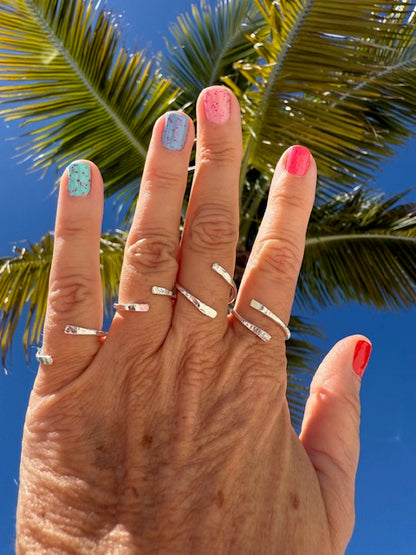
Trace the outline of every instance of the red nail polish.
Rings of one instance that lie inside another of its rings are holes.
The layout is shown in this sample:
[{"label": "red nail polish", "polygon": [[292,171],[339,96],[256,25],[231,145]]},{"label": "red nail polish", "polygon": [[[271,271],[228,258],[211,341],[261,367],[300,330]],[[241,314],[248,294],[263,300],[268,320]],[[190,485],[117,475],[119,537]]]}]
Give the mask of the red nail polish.
[{"label": "red nail polish", "polygon": [[311,155],[310,151],[305,147],[297,145],[290,148],[286,160],[286,169],[289,174],[299,176],[304,176],[309,168],[310,165]]},{"label": "red nail polish", "polygon": [[364,373],[368,363],[371,353],[372,349],[372,345],[367,341],[361,340],[356,343],[353,359],[353,369],[357,376],[362,377]]}]

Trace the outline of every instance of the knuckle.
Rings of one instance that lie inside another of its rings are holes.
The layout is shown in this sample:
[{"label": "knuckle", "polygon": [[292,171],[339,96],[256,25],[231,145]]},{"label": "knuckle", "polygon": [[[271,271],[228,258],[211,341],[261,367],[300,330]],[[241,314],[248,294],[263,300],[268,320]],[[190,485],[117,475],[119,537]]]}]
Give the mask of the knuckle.
[{"label": "knuckle", "polygon": [[260,393],[266,397],[269,396],[275,397],[283,391],[286,391],[287,377],[286,372],[276,373],[276,368],[287,368],[287,363],[285,349],[277,351],[273,349],[265,349],[261,346],[261,352],[251,346],[246,346],[242,352],[244,362],[241,366],[241,372],[239,376],[237,389],[240,394],[252,396],[258,399],[257,395]]},{"label": "knuckle", "polygon": [[275,279],[278,275],[279,280],[291,282],[297,278],[301,265],[303,254],[298,246],[294,242],[284,238],[267,238],[260,241],[255,253],[256,265],[259,270],[271,279]]},{"label": "knuckle", "polygon": [[230,211],[220,205],[212,205],[206,204],[196,213],[191,224],[190,235],[190,240],[193,247],[198,251],[203,251],[214,248],[217,250],[223,246],[237,245],[238,233],[234,221],[235,219]]},{"label": "knuckle", "polygon": [[225,140],[221,141],[214,141],[201,147],[200,156],[200,164],[210,163],[212,162],[219,163],[223,162],[227,163],[241,160],[241,147],[234,141],[230,141]]},{"label": "knuckle", "polygon": [[177,186],[178,181],[185,180],[185,175],[178,169],[170,167],[160,166],[159,164],[155,164],[151,169],[148,176],[146,180],[146,186],[151,190],[155,188],[164,189],[169,189]]},{"label": "knuckle", "polygon": [[292,211],[301,212],[306,214],[310,213],[312,207],[310,204],[309,198],[305,195],[296,192],[293,187],[287,187],[283,186],[275,190],[272,189],[270,193],[270,199],[273,204],[278,204]]},{"label": "knuckle", "polygon": [[169,270],[177,267],[177,259],[178,243],[176,239],[170,239],[161,233],[150,234],[145,237],[141,237],[133,241],[127,246],[126,253],[127,257],[130,262],[136,269],[141,267],[145,270]]},{"label": "knuckle", "polygon": [[48,299],[49,309],[56,313],[70,313],[74,307],[83,303],[89,303],[91,298],[95,291],[92,281],[89,277],[80,275],[74,272],[62,275],[51,280]]}]

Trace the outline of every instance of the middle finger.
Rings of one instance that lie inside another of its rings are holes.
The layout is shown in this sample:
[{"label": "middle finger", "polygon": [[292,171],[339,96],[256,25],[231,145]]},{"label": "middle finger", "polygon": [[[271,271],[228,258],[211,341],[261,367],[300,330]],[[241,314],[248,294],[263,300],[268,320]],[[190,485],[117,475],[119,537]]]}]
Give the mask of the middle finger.
[{"label": "middle finger", "polygon": [[200,325],[204,322],[212,329],[224,334],[228,326],[226,317],[230,287],[225,280],[212,270],[212,263],[218,263],[232,276],[234,271],[235,251],[238,238],[239,204],[239,181],[242,153],[242,139],[240,110],[237,98],[226,88],[219,85],[203,90],[197,102],[197,120],[198,124],[195,174],[181,243],[178,283],[186,290],[217,312],[217,317],[212,319],[201,313],[179,292],[174,317],[180,323]]}]

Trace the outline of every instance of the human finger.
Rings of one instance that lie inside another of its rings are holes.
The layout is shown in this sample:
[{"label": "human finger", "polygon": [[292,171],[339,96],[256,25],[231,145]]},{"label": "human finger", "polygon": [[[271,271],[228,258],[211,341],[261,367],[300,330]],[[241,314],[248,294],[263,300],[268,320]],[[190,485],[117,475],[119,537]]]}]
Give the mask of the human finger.
[{"label": "human finger", "polygon": [[[303,146],[296,145],[287,150],[278,162],[271,185],[266,210],[255,241],[242,281],[235,308],[234,319],[235,330],[249,338],[247,332],[236,320],[243,320],[257,326],[261,331],[266,332],[261,338],[267,342],[274,338],[272,345],[282,345],[284,339],[289,337],[287,326],[289,319],[299,272],[304,252],[306,230],[314,200],[316,180],[316,165],[310,151]],[[251,334],[249,340],[259,342],[258,338]]]},{"label": "human finger", "polygon": [[101,175],[98,169],[91,161],[79,160],[72,163],[65,171],[61,179],[56,218],[53,256],[50,275],[48,300],[43,339],[42,354],[51,357],[54,365],[48,366],[41,363],[35,387],[39,392],[55,391],[69,382],[82,372],[100,347],[100,339],[96,336],[72,336],[65,333],[65,328],[69,325],[95,330],[101,330],[103,319],[102,287],[100,273],[100,239],[103,210],[103,184]]},{"label": "human finger", "polygon": [[178,283],[186,290],[213,309],[210,319],[196,310],[183,295],[179,294],[175,311],[175,318],[179,322],[206,324],[223,334],[227,328],[226,314],[231,285],[211,268],[216,262],[232,276],[234,271],[235,253],[238,236],[239,204],[238,205],[239,181],[242,153],[242,138],[240,109],[237,99],[225,86],[212,86],[201,92],[197,104],[197,127],[196,168],[181,243]]},{"label": "human finger", "polygon": [[357,335],[344,339],[336,344],[322,362],[313,379],[310,390],[310,394],[306,407],[300,439],[317,473],[331,528],[334,553],[343,553],[352,534],[355,518],[354,501],[355,479],[358,464],[359,450],[360,402],[359,396],[361,380],[371,353],[371,344],[367,338]]},{"label": "human finger", "polygon": [[173,290],[177,272],[177,258],[179,243],[179,231],[182,205],[187,179],[189,160],[194,138],[193,122],[187,115],[180,112],[169,112],[157,120],[154,127],[143,174],[138,200],[131,228],[127,240],[119,290],[119,304],[123,305],[131,303],[147,305],[148,313],[139,314],[121,310],[117,314],[129,325],[120,327],[116,318],[113,323],[112,332],[132,333],[136,337],[140,334],[142,347],[148,336],[151,341],[159,341],[164,338],[171,322],[172,305],[170,296],[152,294],[152,287],[160,287],[168,291]]}]

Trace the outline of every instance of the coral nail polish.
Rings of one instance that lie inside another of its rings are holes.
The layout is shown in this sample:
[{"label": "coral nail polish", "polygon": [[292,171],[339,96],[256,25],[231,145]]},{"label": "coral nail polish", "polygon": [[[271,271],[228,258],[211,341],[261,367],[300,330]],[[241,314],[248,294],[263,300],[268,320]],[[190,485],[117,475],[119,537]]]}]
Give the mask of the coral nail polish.
[{"label": "coral nail polish", "polygon": [[298,145],[294,145],[296,146],[291,147],[288,153],[286,160],[286,169],[289,174],[297,176],[304,176],[309,168],[310,165],[311,155],[310,151],[305,147]]},{"label": "coral nail polish", "polygon": [[372,345],[368,341],[360,340],[356,343],[353,359],[353,369],[357,376],[362,377],[364,373],[368,363],[371,353],[372,349]]},{"label": "coral nail polish", "polygon": [[204,97],[204,102],[205,114],[208,121],[212,123],[219,124],[225,123],[229,119],[231,111],[231,100],[229,91],[224,87],[215,87],[206,91]]}]

